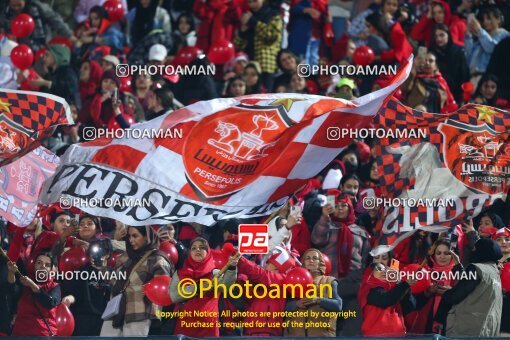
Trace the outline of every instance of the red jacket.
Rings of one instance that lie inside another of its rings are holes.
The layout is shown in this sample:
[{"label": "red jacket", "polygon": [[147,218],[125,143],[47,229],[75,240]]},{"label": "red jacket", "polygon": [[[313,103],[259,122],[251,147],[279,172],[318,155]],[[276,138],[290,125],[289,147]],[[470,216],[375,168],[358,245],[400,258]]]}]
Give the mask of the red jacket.
[{"label": "red jacket", "polygon": [[[244,327],[244,336],[283,336],[283,329],[282,324],[285,318],[281,317],[274,318],[270,315],[274,312],[285,312],[286,298],[271,298],[267,297],[263,299],[252,298],[247,307],[248,314],[255,312],[258,317],[246,317],[243,323],[253,323],[253,328]],[[257,284],[262,284],[267,286],[269,292],[271,284],[283,285],[285,277],[285,275],[277,272],[270,272],[257,265],[253,262],[241,257],[238,266],[238,272],[247,276],[252,287]],[[266,313],[269,312],[270,316],[260,316],[260,313]],[[280,327],[270,327],[270,325],[280,323]],[[265,327],[256,327],[257,321]]]},{"label": "red jacket", "polygon": [[[435,0],[429,5],[440,4],[444,8],[445,14],[444,24],[450,28],[451,35],[453,43],[464,47],[464,38],[466,30],[466,24],[463,19],[451,14],[451,10],[450,6],[447,2],[440,0]],[[432,39],[432,29],[436,22],[432,18],[428,19],[425,13],[413,28],[410,34],[411,38],[420,42],[424,42],[428,46],[430,46]]]},{"label": "red jacket", "polygon": [[306,222],[303,217],[302,223],[298,224],[291,229],[292,234],[291,245],[299,254],[303,254],[307,250],[311,248],[311,241],[310,232],[308,226]]},{"label": "red jacket", "polygon": [[[53,334],[57,335],[56,311],[57,307],[60,302],[60,290],[58,293],[58,299],[52,299],[53,308],[48,308],[42,305],[30,288],[24,287],[21,297],[18,303],[17,315],[12,332],[12,336],[51,336],[48,326],[49,326]],[[52,281],[51,281],[41,285],[38,285],[43,293],[48,293],[55,289],[61,290],[58,284]],[[43,317],[46,321],[46,323],[44,322]]]}]

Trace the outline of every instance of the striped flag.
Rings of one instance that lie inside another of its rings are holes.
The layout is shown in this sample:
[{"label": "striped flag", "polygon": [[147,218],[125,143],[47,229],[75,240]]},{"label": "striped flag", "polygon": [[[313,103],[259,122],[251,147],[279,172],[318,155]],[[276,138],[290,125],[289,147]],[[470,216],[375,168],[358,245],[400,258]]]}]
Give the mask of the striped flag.
[{"label": "striped flag", "polygon": [[[357,129],[368,126],[383,103],[408,76],[413,60],[400,70],[391,84],[387,87],[353,101],[312,95],[290,94],[262,94],[199,102],[150,121],[131,127],[145,131],[176,131],[173,139],[160,137],[133,139],[134,133],[127,134],[122,138],[104,138],[70,147],[63,156],[56,172],[43,189],[42,199],[44,204],[56,203],[64,194],[66,199],[82,198],[89,201],[97,199],[106,200],[99,206],[92,206],[84,201],[80,209],[95,215],[113,218],[130,225],[162,224],[178,221],[196,222],[209,225],[220,219],[234,217],[246,218],[266,215],[285,204],[290,196],[304,186],[308,179],[315,176],[337,156],[352,140],[339,138],[332,129],[343,128]],[[116,204],[121,200],[123,204],[108,208],[108,202]]]}]

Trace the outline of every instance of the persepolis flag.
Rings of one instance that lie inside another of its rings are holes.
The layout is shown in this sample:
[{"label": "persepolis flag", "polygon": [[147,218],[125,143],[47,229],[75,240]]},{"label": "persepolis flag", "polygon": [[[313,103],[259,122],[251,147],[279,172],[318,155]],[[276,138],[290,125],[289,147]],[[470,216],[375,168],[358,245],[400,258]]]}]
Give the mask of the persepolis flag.
[{"label": "persepolis flag", "polygon": [[40,141],[52,134],[55,127],[62,124],[72,124],[71,112],[69,106],[64,99],[53,95],[37,92],[21,91],[0,89],[0,166],[4,166],[38,147],[40,145]]},{"label": "persepolis flag", "polygon": [[49,178],[54,172],[59,162],[59,158],[44,147],[40,146],[11,163],[0,168],[0,216],[17,226],[24,227],[30,224],[36,215],[38,208],[39,198],[41,189],[45,180]]},{"label": "persepolis flag", "polygon": [[455,112],[444,114],[422,112],[408,108],[393,97],[382,107],[374,121],[378,128],[414,131],[421,130],[426,132],[426,138],[383,138],[376,149],[379,174],[384,196],[388,198],[402,198],[408,200],[406,206],[385,207],[382,223],[382,244],[390,244],[400,235],[418,228],[433,231],[440,231],[466,221],[467,216],[474,217],[498,198],[505,199],[510,179],[510,112],[486,106],[472,104],[466,105]]},{"label": "persepolis flag", "polygon": [[[103,199],[104,204],[93,206],[84,203],[79,208],[92,214],[113,218],[130,225],[161,224],[177,221],[195,222],[210,225],[219,219],[233,217],[243,218],[266,215],[285,204],[289,197],[326,166],[349,144],[350,140],[337,138],[334,134],[327,139],[328,128],[340,127],[357,128],[368,126],[385,99],[407,78],[413,61],[397,73],[391,85],[351,102],[340,99],[311,95],[285,94],[263,94],[199,102],[132,128],[158,131],[171,129],[182,132],[183,138],[146,138],[135,140],[128,134],[120,139],[104,139],[72,146],[66,151],[54,176],[46,182],[42,195],[42,204],[50,204],[59,200],[63,194],[67,203],[73,198]],[[119,198],[124,202],[108,209],[108,202],[119,203]]]}]

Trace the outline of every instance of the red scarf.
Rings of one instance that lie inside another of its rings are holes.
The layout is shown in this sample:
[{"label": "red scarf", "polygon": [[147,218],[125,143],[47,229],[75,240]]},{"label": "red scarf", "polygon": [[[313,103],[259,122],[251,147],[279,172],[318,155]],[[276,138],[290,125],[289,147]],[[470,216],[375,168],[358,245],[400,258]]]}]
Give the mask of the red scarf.
[{"label": "red scarf", "polygon": [[351,231],[349,225],[353,224],[355,220],[354,209],[351,201],[348,197],[344,197],[340,199],[337,198],[337,203],[347,203],[349,208],[349,213],[347,217],[343,219],[332,218],[333,222],[340,225],[337,242],[337,247],[338,265],[337,267],[338,277],[345,277],[349,274],[352,257],[353,236]]},{"label": "red scarf", "polygon": [[178,270],[178,275],[181,280],[184,278],[191,278],[197,280],[212,273],[215,268],[215,265],[211,250],[208,246],[206,257],[202,261],[198,262],[192,259],[190,253],[187,257],[182,268]]},{"label": "red scarf", "polygon": [[90,66],[90,72],[89,81],[85,82],[80,81],[79,86],[80,96],[83,102],[88,96],[95,94],[97,89],[100,85],[103,74],[103,71],[99,63],[95,61],[88,61]]},{"label": "red scarf", "polygon": [[369,293],[372,288],[382,287],[386,291],[390,290],[396,286],[396,282],[387,282],[389,281],[379,279],[374,276],[370,271],[368,276],[364,273],[365,280],[362,280],[361,286],[358,292],[358,300],[360,304],[361,310],[367,305],[367,298]]}]

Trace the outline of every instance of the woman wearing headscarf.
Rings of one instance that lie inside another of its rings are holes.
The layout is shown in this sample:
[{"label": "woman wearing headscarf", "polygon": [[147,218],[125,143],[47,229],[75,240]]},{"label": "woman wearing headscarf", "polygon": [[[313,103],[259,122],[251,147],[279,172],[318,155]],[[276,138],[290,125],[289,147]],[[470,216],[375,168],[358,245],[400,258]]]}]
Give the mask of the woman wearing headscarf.
[{"label": "woman wearing headscarf", "polygon": [[81,64],[80,71],[80,78],[79,88],[81,101],[83,104],[91,100],[96,93],[98,89],[101,84],[101,80],[103,75],[103,70],[99,63],[95,61],[90,60],[86,60]]},{"label": "woman wearing headscarf", "polygon": [[[169,291],[171,299],[176,305],[176,309],[181,313],[188,311],[189,316],[178,319],[174,334],[180,334],[195,337],[219,337],[219,327],[215,327],[219,321],[219,295],[215,296],[214,289],[206,292],[202,298],[198,296],[186,297],[182,296],[178,289],[180,280],[195,280],[197,287],[201,279],[212,280],[218,273],[208,242],[204,238],[198,237],[191,241],[189,254],[182,268],[175,272],[173,276],[169,287]],[[227,290],[236,280],[237,274],[237,264],[240,257],[240,253],[236,253],[229,259],[227,271],[218,278],[218,284],[224,284]],[[197,321],[204,323],[209,323],[212,327],[193,328],[186,325]],[[215,316],[197,317],[193,317],[194,311],[202,311],[215,313]]]},{"label": "woman wearing headscarf", "polygon": [[[355,224],[354,208],[348,195],[344,194],[337,194],[335,197],[335,207],[327,203],[323,208],[321,217],[312,230],[311,241],[319,250],[330,258],[332,265],[332,270],[331,275],[340,279],[340,283],[342,287],[340,294],[344,305],[345,310],[359,311],[359,306],[356,297],[361,281],[363,268],[370,251],[370,235],[365,229]],[[344,321],[343,331],[342,335],[354,335],[359,334],[360,322],[359,318],[352,318]]]},{"label": "woman wearing headscarf", "polygon": [[91,53],[99,46],[108,46],[114,49],[114,52],[121,51],[125,43],[125,38],[123,33],[115,26],[110,21],[106,9],[101,6],[93,6],[90,11],[88,20],[84,21],[85,29],[78,37],[78,40],[76,44],[74,53],[84,59],[89,58]]},{"label": "woman wearing headscarf", "polygon": [[[303,324],[310,321],[316,323],[327,323],[329,327],[292,327],[290,322],[283,335],[293,337],[299,336],[326,337],[336,337],[336,331],[337,317],[329,317],[320,316],[325,312],[340,312],[342,309],[342,301],[338,293],[338,282],[336,278],[325,275],[326,271],[326,265],[322,253],[316,249],[312,248],[305,251],[301,258],[304,267],[312,274],[313,282],[317,287],[317,292],[322,291],[324,297],[318,298],[293,300],[287,303],[286,310],[291,311],[299,310],[310,315],[310,311],[318,313],[316,318],[308,317],[299,317],[291,318],[287,321],[294,322],[299,322]],[[331,290],[325,285],[330,286]]]},{"label": "woman wearing headscarf", "polygon": [[449,28],[444,24],[437,24],[433,27],[431,47],[430,49],[436,56],[436,62],[440,72],[444,77],[455,99],[459,103],[463,102],[462,95],[463,91],[461,86],[464,82],[468,82],[470,78],[469,69],[463,48],[460,46],[453,43]]},{"label": "woman wearing headscarf", "polygon": [[438,278],[427,290],[415,296],[416,300],[416,311],[406,319],[410,328],[409,331],[414,334],[429,334],[433,332],[433,319],[443,295],[446,292],[454,286],[455,282],[451,280],[452,276],[451,274],[453,270],[458,270],[462,268],[458,256],[451,250],[451,243],[445,239],[439,239],[434,244],[431,249],[432,254],[429,258],[429,262],[427,266],[429,272],[434,272],[434,277]]},{"label": "woman wearing headscarf", "polygon": [[464,35],[466,31],[466,24],[464,20],[451,13],[451,9],[448,2],[441,0],[435,0],[429,5],[429,9],[428,13],[424,14],[419,21],[413,28],[410,34],[411,38],[419,42],[423,43],[427,46],[431,45],[433,38],[432,33],[432,29],[435,24],[444,24],[449,27],[451,34],[453,43],[464,47]]},{"label": "woman wearing headscarf", "polygon": [[[496,241],[500,247],[502,252],[502,257],[499,261],[499,267],[507,268],[510,264],[510,228],[506,227],[498,230],[491,238]],[[503,289],[503,304],[502,311],[501,328],[501,332],[510,333],[510,291]],[[499,275],[503,275],[504,271],[502,269]]]},{"label": "woman wearing headscarf", "polygon": [[444,293],[435,316],[435,322],[434,331],[445,335],[449,337],[462,336],[493,337],[499,336],[503,299],[501,281],[498,268],[498,262],[502,256],[501,248],[494,240],[482,238],[476,242],[474,252],[471,258],[471,262],[466,268],[455,287]]},{"label": "woman wearing headscarf", "polygon": [[118,314],[111,319],[104,321],[100,336],[113,336],[117,337],[128,336],[147,336],[152,320],[159,319],[162,307],[154,304],[144,295],[143,286],[156,276],[172,276],[174,268],[164,253],[159,250],[159,239],[156,232],[149,226],[142,226],[138,227],[130,226],[126,238],[126,252],[117,259],[116,268],[118,278],[120,273],[125,273],[127,280],[112,280],[112,299],[122,294]]},{"label": "woman wearing headscarf", "polygon": [[388,267],[381,263],[373,263],[371,273],[361,286],[358,295],[359,302],[362,310],[362,327],[361,329],[363,336],[372,337],[402,337],[406,335],[406,329],[404,320],[404,316],[415,308],[415,299],[411,293],[410,289],[417,281],[409,279],[407,281],[395,282],[387,278]]},{"label": "woman wearing headscarf", "polygon": [[165,35],[170,35],[172,30],[171,25],[170,17],[167,11],[158,5],[159,1],[155,0],[138,0],[135,7],[128,12],[127,19],[130,27],[131,39],[131,46],[137,46],[139,42],[151,32],[156,29],[164,30]]},{"label": "woman wearing headscarf", "polygon": [[[97,127],[106,127],[109,129],[128,128],[133,119],[125,113],[124,104],[124,97],[123,92],[119,91],[120,81],[115,72],[115,70],[108,70],[103,73],[100,86],[88,105],[84,105],[80,113],[80,121],[84,124],[91,124],[91,123]],[[114,97],[116,93],[118,97]]]}]

